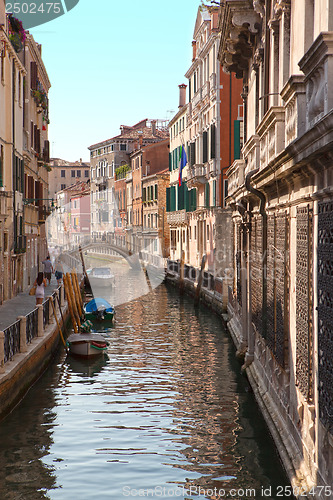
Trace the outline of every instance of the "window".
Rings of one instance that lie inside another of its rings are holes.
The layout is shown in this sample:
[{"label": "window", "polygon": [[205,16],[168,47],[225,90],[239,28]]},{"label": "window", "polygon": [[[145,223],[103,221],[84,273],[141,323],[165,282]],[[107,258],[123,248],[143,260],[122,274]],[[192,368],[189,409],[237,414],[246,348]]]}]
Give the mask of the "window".
[{"label": "window", "polygon": [[66,175],[66,174],[65,170],[61,170],[61,177],[63,177],[63,179]]},{"label": "window", "polygon": [[81,171],[79,170],[77,170],[77,177],[81,177]]},{"label": "window", "polygon": [[75,170],[71,170],[71,177],[75,177]]},{"label": "window", "polygon": [[158,186],[159,185],[155,184],[155,188],[154,199],[157,200],[158,198]]},{"label": "window", "polygon": [[66,188],[66,184],[61,184],[61,190],[65,189]]},{"label": "window", "polygon": [[89,177],[89,170],[85,170],[84,176],[87,178]]},{"label": "window", "polygon": [[120,151],[126,151],[126,144],[120,144]]}]

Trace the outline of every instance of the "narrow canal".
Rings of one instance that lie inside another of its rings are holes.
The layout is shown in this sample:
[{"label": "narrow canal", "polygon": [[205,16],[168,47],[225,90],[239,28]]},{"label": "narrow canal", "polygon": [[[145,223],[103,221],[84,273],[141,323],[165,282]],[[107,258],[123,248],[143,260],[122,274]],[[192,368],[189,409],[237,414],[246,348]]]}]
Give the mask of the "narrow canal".
[{"label": "narrow canal", "polygon": [[67,358],[61,351],[51,367],[29,392],[25,399],[0,425],[0,498],[7,500],[67,499],[74,500],[112,500],[141,497],[159,498],[212,499],[280,498],[278,488],[288,483],[269,434],[244,377],[240,375],[240,366],[235,357],[234,347],[219,318],[207,309],[194,310],[192,301],[163,284],[147,294],[117,307],[116,321],[109,334],[110,345],[107,354],[92,363]]}]

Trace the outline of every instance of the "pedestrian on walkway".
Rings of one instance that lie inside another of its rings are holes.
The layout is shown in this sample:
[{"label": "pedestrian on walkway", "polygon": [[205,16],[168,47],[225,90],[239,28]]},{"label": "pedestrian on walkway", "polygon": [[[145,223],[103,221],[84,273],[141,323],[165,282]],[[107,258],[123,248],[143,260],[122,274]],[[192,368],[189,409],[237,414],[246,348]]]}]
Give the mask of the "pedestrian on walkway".
[{"label": "pedestrian on walkway", "polygon": [[44,299],[45,293],[45,289],[47,286],[47,282],[45,278],[44,279],[44,274],[43,272],[39,272],[34,284],[35,288],[36,286],[36,291],[35,295],[36,299],[36,305],[41,304],[42,304]]},{"label": "pedestrian on walkway", "polygon": [[59,285],[60,287],[63,276],[63,266],[61,262],[59,260],[56,265],[55,278],[56,276],[58,287]]},{"label": "pedestrian on walkway", "polygon": [[48,281],[50,286],[51,278],[51,276],[54,271],[50,258],[49,254],[47,257],[42,263],[44,267],[43,271],[44,271],[45,277]]}]

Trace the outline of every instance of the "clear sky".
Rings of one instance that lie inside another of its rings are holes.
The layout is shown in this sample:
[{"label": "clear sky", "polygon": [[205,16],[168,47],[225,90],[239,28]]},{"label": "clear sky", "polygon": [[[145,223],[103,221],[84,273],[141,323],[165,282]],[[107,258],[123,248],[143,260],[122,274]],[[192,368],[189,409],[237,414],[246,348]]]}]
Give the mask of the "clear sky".
[{"label": "clear sky", "polygon": [[121,124],[132,125],[144,118],[169,119],[178,111],[179,92],[178,85],[187,81],[184,75],[191,64],[193,31],[200,0],[126,0],[80,0],[77,6],[62,17],[30,30],[37,42],[42,44],[42,57],[52,85],[49,95],[50,103],[50,116],[49,137],[52,156],[72,161],[81,159],[89,161],[88,146],[117,135]]}]

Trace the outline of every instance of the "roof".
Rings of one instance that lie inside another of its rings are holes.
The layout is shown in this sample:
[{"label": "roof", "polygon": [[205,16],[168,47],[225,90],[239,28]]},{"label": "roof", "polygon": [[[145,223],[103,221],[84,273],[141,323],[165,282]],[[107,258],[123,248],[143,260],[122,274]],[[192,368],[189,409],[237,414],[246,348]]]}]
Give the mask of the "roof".
[{"label": "roof", "polygon": [[95,144],[88,147],[89,151],[98,147],[102,147],[108,144],[113,141],[131,141],[139,140],[141,135],[143,140],[147,140],[152,142],[165,139],[168,137],[168,131],[162,130],[156,126],[154,134],[152,127],[148,127],[147,124],[148,119],[145,119],[132,126],[120,125],[121,133],[111,138],[101,142]]}]

